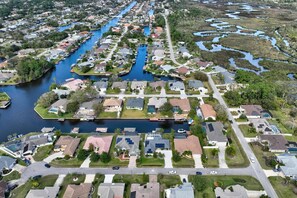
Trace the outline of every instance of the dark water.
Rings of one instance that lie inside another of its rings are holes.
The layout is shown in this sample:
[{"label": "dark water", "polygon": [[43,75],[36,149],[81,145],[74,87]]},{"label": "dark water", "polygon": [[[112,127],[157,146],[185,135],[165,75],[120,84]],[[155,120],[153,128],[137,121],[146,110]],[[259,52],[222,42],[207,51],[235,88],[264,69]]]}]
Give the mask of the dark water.
[{"label": "dark water", "polygon": [[62,32],[73,27],[76,23],[77,22],[73,22],[73,23],[63,26],[58,27],[58,32]]},{"label": "dark water", "polygon": [[[156,128],[164,128],[168,131],[172,128],[176,129],[181,128],[187,129],[188,128],[187,124],[176,124],[172,121],[169,121],[164,124],[156,122],[150,122],[147,120],[109,120],[90,122],[80,122],[66,121],[62,123],[55,120],[44,120],[40,118],[34,110],[34,104],[43,93],[48,91],[50,84],[54,82],[61,83],[66,79],[71,77],[84,79],[87,78],[70,73],[70,66],[75,63],[78,58],[88,50],[91,50],[95,43],[97,41],[101,38],[103,33],[107,32],[109,28],[116,25],[122,15],[128,12],[137,2],[133,2],[119,14],[119,17],[114,18],[99,30],[93,32],[93,36],[77,50],[67,58],[56,65],[55,69],[49,72],[42,78],[33,82],[21,85],[13,86],[0,86],[0,91],[6,91],[12,99],[12,103],[10,107],[4,110],[0,108],[0,142],[5,141],[8,135],[13,133],[22,134],[34,131],[40,131],[42,127],[54,127],[63,131],[64,132],[68,132],[74,127],[80,127],[82,132],[94,132],[97,127],[108,127],[109,131],[112,132],[117,128],[132,127],[136,127],[139,132],[149,132]],[[129,74],[123,77],[124,79],[153,80],[153,75],[143,72],[142,67],[143,69],[146,53],[146,47],[144,46],[139,48],[136,63]],[[92,79],[96,79],[96,77],[92,77]]]}]

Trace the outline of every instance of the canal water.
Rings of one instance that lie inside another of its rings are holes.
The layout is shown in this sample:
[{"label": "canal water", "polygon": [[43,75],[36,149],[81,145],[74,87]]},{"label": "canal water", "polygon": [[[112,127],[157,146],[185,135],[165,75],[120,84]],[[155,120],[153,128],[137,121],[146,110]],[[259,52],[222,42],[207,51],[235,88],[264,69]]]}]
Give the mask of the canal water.
[{"label": "canal water", "polygon": [[[71,77],[85,79],[89,77],[85,77],[79,76],[70,72],[70,66],[76,62],[87,51],[92,49],[95,44],[110,27],[116,26],[121,17],[131,9],[137,2],[132,2],[129,6],[124,9],[119,15],[111,20],[99,30],[93,32],[93,36],[83,44],[77,50],[64,60],[58,63],[55,68],[40,79],[30,83],[14,86],[0,86],[0,90],[8,93],[12,99],[12,103],[9,108],[0,111],[0,142],[7,140],[7,136],[14,133],[23,134],[30,132],[40,131],[44,127],[54,127],[63,131],[64,132],[69,132],[74,127],[80,127],[80,131],[85,132],[94,132],[97,127],[107,127],[109,132],[113,132],[116,128],[135,127],[140,132],[149,132],[157,128],[164,128],[167,132],[172,128],[176,130],[180,128],[188,129],[190,127],[185,123],[181,124],[177,124],[172,121],[160,122],[151,122],[148,120],[100,120],[92,122],[67,121],[63,122],[59,122],[55,120],[42,120],[34,110],[34,104],[42,94],[48,91],[49,87],[53,82],[62,83],[67,79]],[[136,62],[129,74],[123,77],[124,79],[153,80],[153,75],[143,72],[142,68],[145,64],[145,60],[147,51],[146,46],[143,46],[138,49],[138,54]],[[92,77],[92,79],[98,79],[100,78]]]}]

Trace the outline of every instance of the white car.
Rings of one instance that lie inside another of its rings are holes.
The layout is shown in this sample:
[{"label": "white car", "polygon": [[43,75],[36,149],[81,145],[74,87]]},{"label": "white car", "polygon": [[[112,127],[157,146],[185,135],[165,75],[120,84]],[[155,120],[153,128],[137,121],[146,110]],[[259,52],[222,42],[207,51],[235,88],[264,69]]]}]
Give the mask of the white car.
[{"label": "white car", "polygon": [[253,163],[255,163],[255,159],[252,157],[250,157],[250,161]]},{"label": "white car", "polygon": [[176,171],[172,170],[172,171],[167,172],[170,174],[176,174]]},{"label": "white car", "polygon": [[216,175],[218,173],[215,171],[211,171],[210,174],[212,175]]},{"label": "white car", "polygon": [[187,132],[183,129],[178,129],[177,133],[178,132],[179,133],[183,133]]}]

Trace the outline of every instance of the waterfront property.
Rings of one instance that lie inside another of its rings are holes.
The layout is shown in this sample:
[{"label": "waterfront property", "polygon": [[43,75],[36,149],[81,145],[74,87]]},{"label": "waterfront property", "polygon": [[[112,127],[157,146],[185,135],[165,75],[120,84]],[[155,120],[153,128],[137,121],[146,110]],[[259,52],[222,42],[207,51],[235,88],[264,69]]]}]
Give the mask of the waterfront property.
[{"label": "waterfront property", "polygon": [[144,104],[144,99],[142,98],[128,98],[126,102],[126,108],[128,109],[137,110],[141,110],[142,112]]},{"label": "waterfront property", "polygon": [[149,114],[153,114],[157,113],[157,112],[161,106],[162,107],[167,101],[167,98],[162,98],[152,97],[154,98],[150,98],[148,102],[148,107],[147,111]]},{"label": "waterfront property", "polygon": [[175,113],[179,113],[179,111],[181,111],[186,114],[190,112],[191,108],[189,100],[187,98],[183,99],[173,98],[174,99],[169,99],[169,103],[173,106],[173,110]]},{"label": "waterfront property", "polygon": [[174,142],[175,150],[182,154],[183,153],[186,151],[191,151],[193,155],[194,154],[202,154],[202,150],[199,139],[198,137],[194,135],[189,135],[191,136],[180,136],[176,137],[175,135]]},{"label": "waterfront property", "polygon": [[109,99],[105,99],[103,103],[104,111],[107,112],[120,112],[122,110],[122,106],[123,102],[121,99],[117,99],[111,98]]},{"label": "waterfront property", "polygon": [[55,152],[59,152],[61,151],[65,154],[63,155],[67,155],[71,157],[74,157],[74,155],[78,146],[80,143],[80,138],[74,138],[70,136],[61,136],[56,143],[54,149]]},{"label": "waterfront property", "polygon": [[12,158],[8,156],[0,156],[0,175],[4,174],[3,173],[3,172],[11,170],[15,165],[16,163],[16,159]]},{"label": "waterfront property", "polygon": [[152,155],[156,152],[158,152],[162,150],[166,150],[170,149],[170,143],[168,139],[163,139],[161,135],[162,134],[153,133],[149,133],[151,134],[146,134],[145,138],[144,147],[144,151],[145,155]]},{"label": "waterfront property", "polygon": [[49,109],[48,112],[50,113],[59,114],[59,112],[64,113],[66,113],[67,106],[69,102],[67,99],[59,99],[59,100],[52,104]]},{"label": "waterfront property", "polygon": [[128,152],[128,156],[139,156],[140,152],[139,148],[140,136],[138,135],[120,135],[122,136],[117,136],[116,141],[116,143],[115,148],[123,152],[123,153]]},{"label": "waterfront property", "polygon": [[92,136],[88,137],[83,147],[83,149],[88,150],[92,147],[92,150],[97,153],[100,154],[102,154],[104,152],[108,153],[112,142],[113,136]]}]

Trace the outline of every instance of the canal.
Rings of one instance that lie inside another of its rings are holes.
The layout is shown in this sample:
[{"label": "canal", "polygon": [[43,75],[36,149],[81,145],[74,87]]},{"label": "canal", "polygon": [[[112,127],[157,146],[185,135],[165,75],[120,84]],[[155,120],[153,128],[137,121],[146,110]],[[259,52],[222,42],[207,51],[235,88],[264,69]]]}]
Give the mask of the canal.
[{"label": "canal", "polygon": [[[54,120],[42,120],[34,110],[34,104],[42,94],[48,91],[49,87],[53,82],[62,83],[67,79],[72,77],[84,79],[89,78],[70,73],[70,66],[76,62],[87,51],[92,49],[95,44],[110,27],[116,26],[121,17],[130,10],[137,2],[133,2],[123,10],[121,12],[118,16],[112,19],[100,29],[92,32],[93,36],[78,48],[77,50],[64,60],[58,63],[55,68],[40,79],[30,83],[14,86],[0,86],[0,91],[7,92],[12,99],[12,105],[8,108],[4,110],[0,110],[0,142],[7,140],[7,136],[14,133],[21,134],[25,134],[31,132],[39,131],[44,127],[54,127],[63,131],[64,132],[69,132],[74,127],[80,127],[80,131],[85,132],[94,132],[97,127],[107,127],[109,132],[113,132],[117,128],[136,127],[139,132],[149,132],[157,128],[164,128],[167,132],[172,128],[176,130],[180,128],[188,129],[188,125],[186,123],[182,124],[177,124],[172,121],[160,122],[151,122],[148,120],[100,120],[92,122],[67,121],[61,122]],[[138,54],[136,62],[129,74],[123,77],[125,79],[150,80],[154,79],[153,75],[143,72],[142,68],[145,64],[145,60],[147,51],[146,46],[143,46],[138,49]],[[98,78],[92,77],[92,79],[100,79]]]}]

